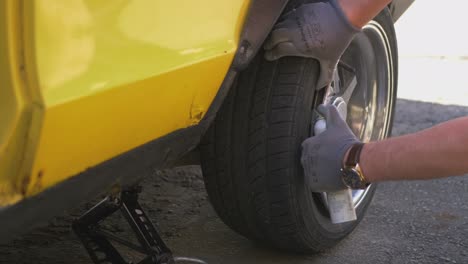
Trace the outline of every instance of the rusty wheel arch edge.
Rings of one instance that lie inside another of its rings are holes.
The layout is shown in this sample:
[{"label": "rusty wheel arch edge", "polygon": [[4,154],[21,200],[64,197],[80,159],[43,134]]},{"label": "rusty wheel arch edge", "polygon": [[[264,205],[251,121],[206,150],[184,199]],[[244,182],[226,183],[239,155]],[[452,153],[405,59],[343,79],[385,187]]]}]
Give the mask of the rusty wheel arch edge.
[{"label": "rusty wheel arch edge", "polygon": [[239,45],[230,68],[219,91],[211,105],[203,121],[212,121],[234,81],[236,74],[246,68],[258,52],[289,1],[290,0],[252,0],[243,27],[239,40]]},{"label": "rusty wheel arch edge", "polygon": [[34,196],[28,198],[8,207],[0,208],[0,242],[5,243],[19,235],[44,224],[53,217],[62,213],[67,209],[75,207],[84,201],[88,201],[100,195],[111,192],[116,188],[124,188],[137,184],[147,173],[155,168],[165,168],[173,166],[177,160],[197,147],[204,133],[210,125],[235,79],[237,73],[246,67],[256,54],[281,14],[288,0],[252,0],[243,27],[240,37],[238,50],[219,90],[207,113],[198,125],[176,131],[120,155],[87,170]]}]

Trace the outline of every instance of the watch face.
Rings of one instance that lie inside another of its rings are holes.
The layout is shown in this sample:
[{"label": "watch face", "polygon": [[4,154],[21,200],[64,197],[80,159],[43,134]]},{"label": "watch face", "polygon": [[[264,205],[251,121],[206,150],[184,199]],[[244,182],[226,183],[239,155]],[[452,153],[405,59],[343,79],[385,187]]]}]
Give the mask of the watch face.
[{"label": "watch face", "polygon": [[362,185],[360,177],[358,172],[353,168],[347,168],[342,170],[343,172],[343,176],[342,178],[345,185],[353,189],[357,189],[361,188]]}]

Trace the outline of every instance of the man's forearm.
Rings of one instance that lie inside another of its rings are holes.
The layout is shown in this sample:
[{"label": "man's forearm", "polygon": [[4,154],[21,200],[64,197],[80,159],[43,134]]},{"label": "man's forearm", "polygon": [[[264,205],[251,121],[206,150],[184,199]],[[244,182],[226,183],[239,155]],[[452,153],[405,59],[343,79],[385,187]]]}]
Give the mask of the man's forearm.
[{"label": "man's forearm", "polygon": [[465,117],[446,122],[426,130],[416,133],[377,142],[373,142],[366,144],[361,154],[361,159],[360,164],[367,179],[371,182],[375,182],[393,180],[405,180],[428,179],[460,175],[468,173],[468,117]]},{"label": "man's forearm", "polygon": [[353,25],[359,28],[361,28],[365,25],[381,11],[392,1],[390,0],[338,0],[338,2],[342,8],[345,14]]}]

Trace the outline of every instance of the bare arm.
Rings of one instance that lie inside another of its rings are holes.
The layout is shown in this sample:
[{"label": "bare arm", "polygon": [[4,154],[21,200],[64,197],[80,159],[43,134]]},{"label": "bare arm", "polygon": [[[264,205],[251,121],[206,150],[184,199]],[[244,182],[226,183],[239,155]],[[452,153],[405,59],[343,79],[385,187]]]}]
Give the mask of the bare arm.
[{"label": "bare arm", "polygon": [[392,0],[338,0],[338,2],[342,8],[345,14],[353,25],[359,28],[361,28],[366,24],[373,18],[389,4]]},{"label": "bare arm", "polygon": [[463,117],[449,121],[417,133],[366,144],[361,154],[361,159],[360,164],[367,179],[371,182],[375,182],[393,180],[406,180],[429,179],[460,175],[468,173],[468,117]]},{"label": "bare arm", "polygon": [[[434,127],[417,133],[366,144],[361,154],[361,166],[367,179],[371,182],[394,180],[403,180],[430,179],[464,174],[468,172],[468,116],[443,123]],[[391,0],[338,0],[343,11],[354,26],[361,28],[391,2]]]},{"label": "bare arm", "polygon": [[[450,121],[414,134],[366,144],[361,153],[360,165],[368,181],[375,182],[393,180],[428,179],[460,175],[468,172],[468,117]],[[308,184],[314,191],[323,191],[338,190],[344,187],[339,171],[346,159],[346,149],[358,141],[341,118],[335,107],[331,106],[322,106],[321,112],[327,121],[327,130],[319,135],[309,138],[302,143],[302,150],[301,161]],[[297,25],[294,21],[298,19],[297,14],[293,13],[296,17],[288,18],[294,22],[281,24],[272,34],[269,44],[266,48],[266,53],[275,59],[285,56],[299,56],[316,58],[321,62],[321,72],[329,73],[332,68],[323,66],[335,65],[336,59],[340,57],[345,47],[341,46],[336,47],[331,44],[338,43],[349,43],[350,32],[349,23],[341,24],[336,20],[331,23],[324,23],[319,26],[333,25],[348,34],[342,39],[327,38],[327,44],[333,47],[327,50],[326,56],[319,52],[325,49],[309,49],[317,42],[312,39],[309,44],[304,38],[310,30],[305,26],[299,27],[281,28],[282,24]],[[303,16],[316,8],[325,10],[331,14],[345,14],[352,25],[361,28],[391,2],[390,0],[336,0],[333,4],[338,2],[342,10],[338,10],[334,4],[332,10],[330,5],[316,4],[304,5],[304,11],[299,18],[305,22],[318,20],[314,17]],[[287,32],[293,32],[297,34],[289,38]],[[298,45],[302,48],[297,50]],[[298,36],[298,32],[303,34]]]}]

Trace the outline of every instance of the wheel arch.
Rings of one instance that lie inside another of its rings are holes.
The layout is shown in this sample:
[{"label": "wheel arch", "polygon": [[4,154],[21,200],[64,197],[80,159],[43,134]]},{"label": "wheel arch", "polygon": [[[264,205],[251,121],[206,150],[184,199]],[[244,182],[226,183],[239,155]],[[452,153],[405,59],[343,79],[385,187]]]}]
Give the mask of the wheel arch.
[{"label": "wheel arch", "polygon": [[149,169],[170,167],[185,154],[196,148],[202,136],[214,118],[233,82],[237,73],[247,66],[258,51],[287,4],[288,0],[251,0],[246,18],[240,34],[238,49],[222,84],[215,98],[203,119],[196,125],[178,130],[121,154],[86,170],[49,188],[38,194],[6,207],[0,207],[0,223],[3,228],[0,232],[0,242],[6,242],[16,236],[44,223],[50,218],[71,207],[75,206],[84,200],[109,191],[113,186],[123,188],[136,184]]}]

